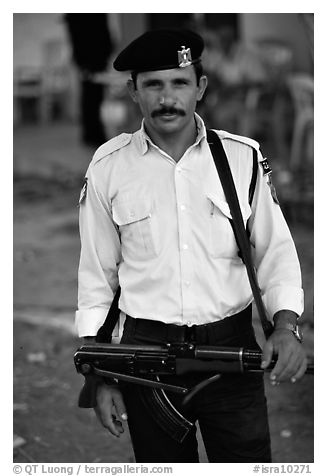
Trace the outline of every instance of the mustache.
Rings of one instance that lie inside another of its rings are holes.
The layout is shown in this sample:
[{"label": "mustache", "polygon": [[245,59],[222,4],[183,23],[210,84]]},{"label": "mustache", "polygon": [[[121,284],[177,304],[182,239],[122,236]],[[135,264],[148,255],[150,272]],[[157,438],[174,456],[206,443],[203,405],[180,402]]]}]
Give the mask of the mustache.
[{"label": "mustache", "polygon": [[157,110],[155,110],[151,113],[151,117],[156,118],[154,117],[160,116],[166,114],[174,114],[178,115],[185,116],[185,111],[181,109],[178,109],[174,107],[167,107],[163,106],[163,107]]}]

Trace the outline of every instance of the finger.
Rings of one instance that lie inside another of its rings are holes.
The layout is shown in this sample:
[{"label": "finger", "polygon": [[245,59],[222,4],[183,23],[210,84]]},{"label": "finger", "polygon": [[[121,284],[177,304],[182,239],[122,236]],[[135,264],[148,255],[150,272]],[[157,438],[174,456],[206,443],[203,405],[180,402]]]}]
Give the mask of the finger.
[{"label": "finger", "polygon": [[290,358],[291,358],[291,355],[289,350],[282,347],[280,347],[278,353],[277,361],[274,367],[271,372],[270,377],[271,381],[276,381],[280,379],[280,376],[284,370],[287,366]]},{"label": "finger", "polygon": [[302,378],[306,371],[308,362],[306,357],[305,357],[302,362],[299,369],[298,370],[292,377],[291,380],[292,383],[294,383],[298,380]]},{"label": "finger", "polygon": [[114,405],[113,398],[115,391],[115,389],[106,385],[98,386],[97,395],[97,405],[95,409],[97,415],[99,419],[103,426],[109,430],[113,435],[119,437],[123,430],[121,422],[114,417],[113,418],[114,410]]},{"label": "finger", "polygon": [[298,343],[294,343],[294,345],[285,349],[285,353],[283,352],[285,359],[286,363],[280,371],[278,368],[278,373],[276,376],[277,380],[283,381],[291,379],[300,369],[303,362],[306,358],[305,354],[302,348]]},{"label": "finger", "polygon": [[114,415],[111,415],[111,417],[105,417],[104,419],[103,426],[107,429],[108,429],[110,433],[114,436],[119,438],[120,436],[124,431],[123,427],[121,422],[115,419]]},{"label": "finger", "polygon": [[263,348],[262,357],[261,368],[264,369],[268,367],[271,361],[273,353],[273,344],[272,342],[268,340],[265,344]]},{"label": "finger", "polygon": [[120,434],[123,433],[124,429],[122,427],[122,423],[118,420],[117,419],[115,415],[110,415],[107,411],[105,412],[97,407],[94,408],[95,412],[103,427],[109,430],[109,431],[113,436],[120,437]]},{"label": "finger", "polygon": [[119,415],[125,422],[127,419],[127,413],[123,398],[121,392],[118,390],[113,393],[113,401],[116,411],[117,415]]},{"label": "finger", "polygon": [[123,425],[121,421],[117,419],[116,415],[113,414],[112,417],[113,424],[114,424],[116,429],[119,433],[123,433],[124,431]]},{"label": "finger", "polygon": [[283,361],[286,363],[276,372],[276,380],[281,381],[291,380],[290,379],[298,370],[302,362],[301,356],[298,353],[294,352],[287,356],[289,357]]}]

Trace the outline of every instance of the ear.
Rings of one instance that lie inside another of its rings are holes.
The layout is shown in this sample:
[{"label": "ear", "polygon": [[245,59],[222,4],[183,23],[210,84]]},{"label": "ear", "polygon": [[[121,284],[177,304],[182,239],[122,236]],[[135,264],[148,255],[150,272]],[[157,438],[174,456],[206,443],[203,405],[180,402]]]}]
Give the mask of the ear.
[{"label": "ear", "polygon": [[197,101],[200,101],[202,98],[206,89],[208,82],[207,76],[201,76],[200,80],[199,81],[197,97]]},{"label": "ear", "polygon": [[133,101],[137,103],[138,102],[137,95],[137,89],[135,88],[134,81],[131,79],[130,78],[127,82],[127,88],[130,95]]}]

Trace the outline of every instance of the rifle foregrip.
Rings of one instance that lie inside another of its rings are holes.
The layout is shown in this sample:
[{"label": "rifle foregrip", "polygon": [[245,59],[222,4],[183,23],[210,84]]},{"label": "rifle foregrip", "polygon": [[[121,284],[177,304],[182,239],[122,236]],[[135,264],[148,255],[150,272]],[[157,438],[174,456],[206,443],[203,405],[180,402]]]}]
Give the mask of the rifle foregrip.
[{"label": "rifle foregrip", "polygon": [[97,392],[97,388],[99,380],[97,376],[90,374],[92,375],[84,375],[85,379],[84,385],[80,392],[78,404],[79,408],[95,408],[97,404],[96,396]]}]

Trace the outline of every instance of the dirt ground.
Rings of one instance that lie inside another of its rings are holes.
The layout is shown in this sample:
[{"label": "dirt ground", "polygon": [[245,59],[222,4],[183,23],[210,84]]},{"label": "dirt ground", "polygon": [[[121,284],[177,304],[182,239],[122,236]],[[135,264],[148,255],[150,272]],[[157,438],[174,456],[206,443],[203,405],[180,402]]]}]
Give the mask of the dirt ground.
[{"label": "dirt ground", "polygon": [[[79,145],[77,126],[60,124],[52,127],[38,127],[34,126],[16,129],[14,133],[14,378],[14,434],[22,438],[21,444],[14,448],[14,462],[72,463],[76,462],[93,463],[134,462],[128,431],[118,440],[108,434],[98,423],[92,411],[77,408],[77,399],[83,378],[75,373],[72,357],[80,342],[74,335],[73,325],[77,288],[76,274],[79,254],[78,217],[77,203],[84,172],[91,157],[91,151]],[[313,376],[306,376],[296,385],[284,384],[274,388],[267,381],[266,390],[268,402],[274,462],[313,463]],[[303,324],[308,355],[313,355],[313,242],[312,229],[300,223],[292,223],[291,227],[298,250],[303,271],[306,305]],[[200,439],[201,462],[206,460]]]}]

